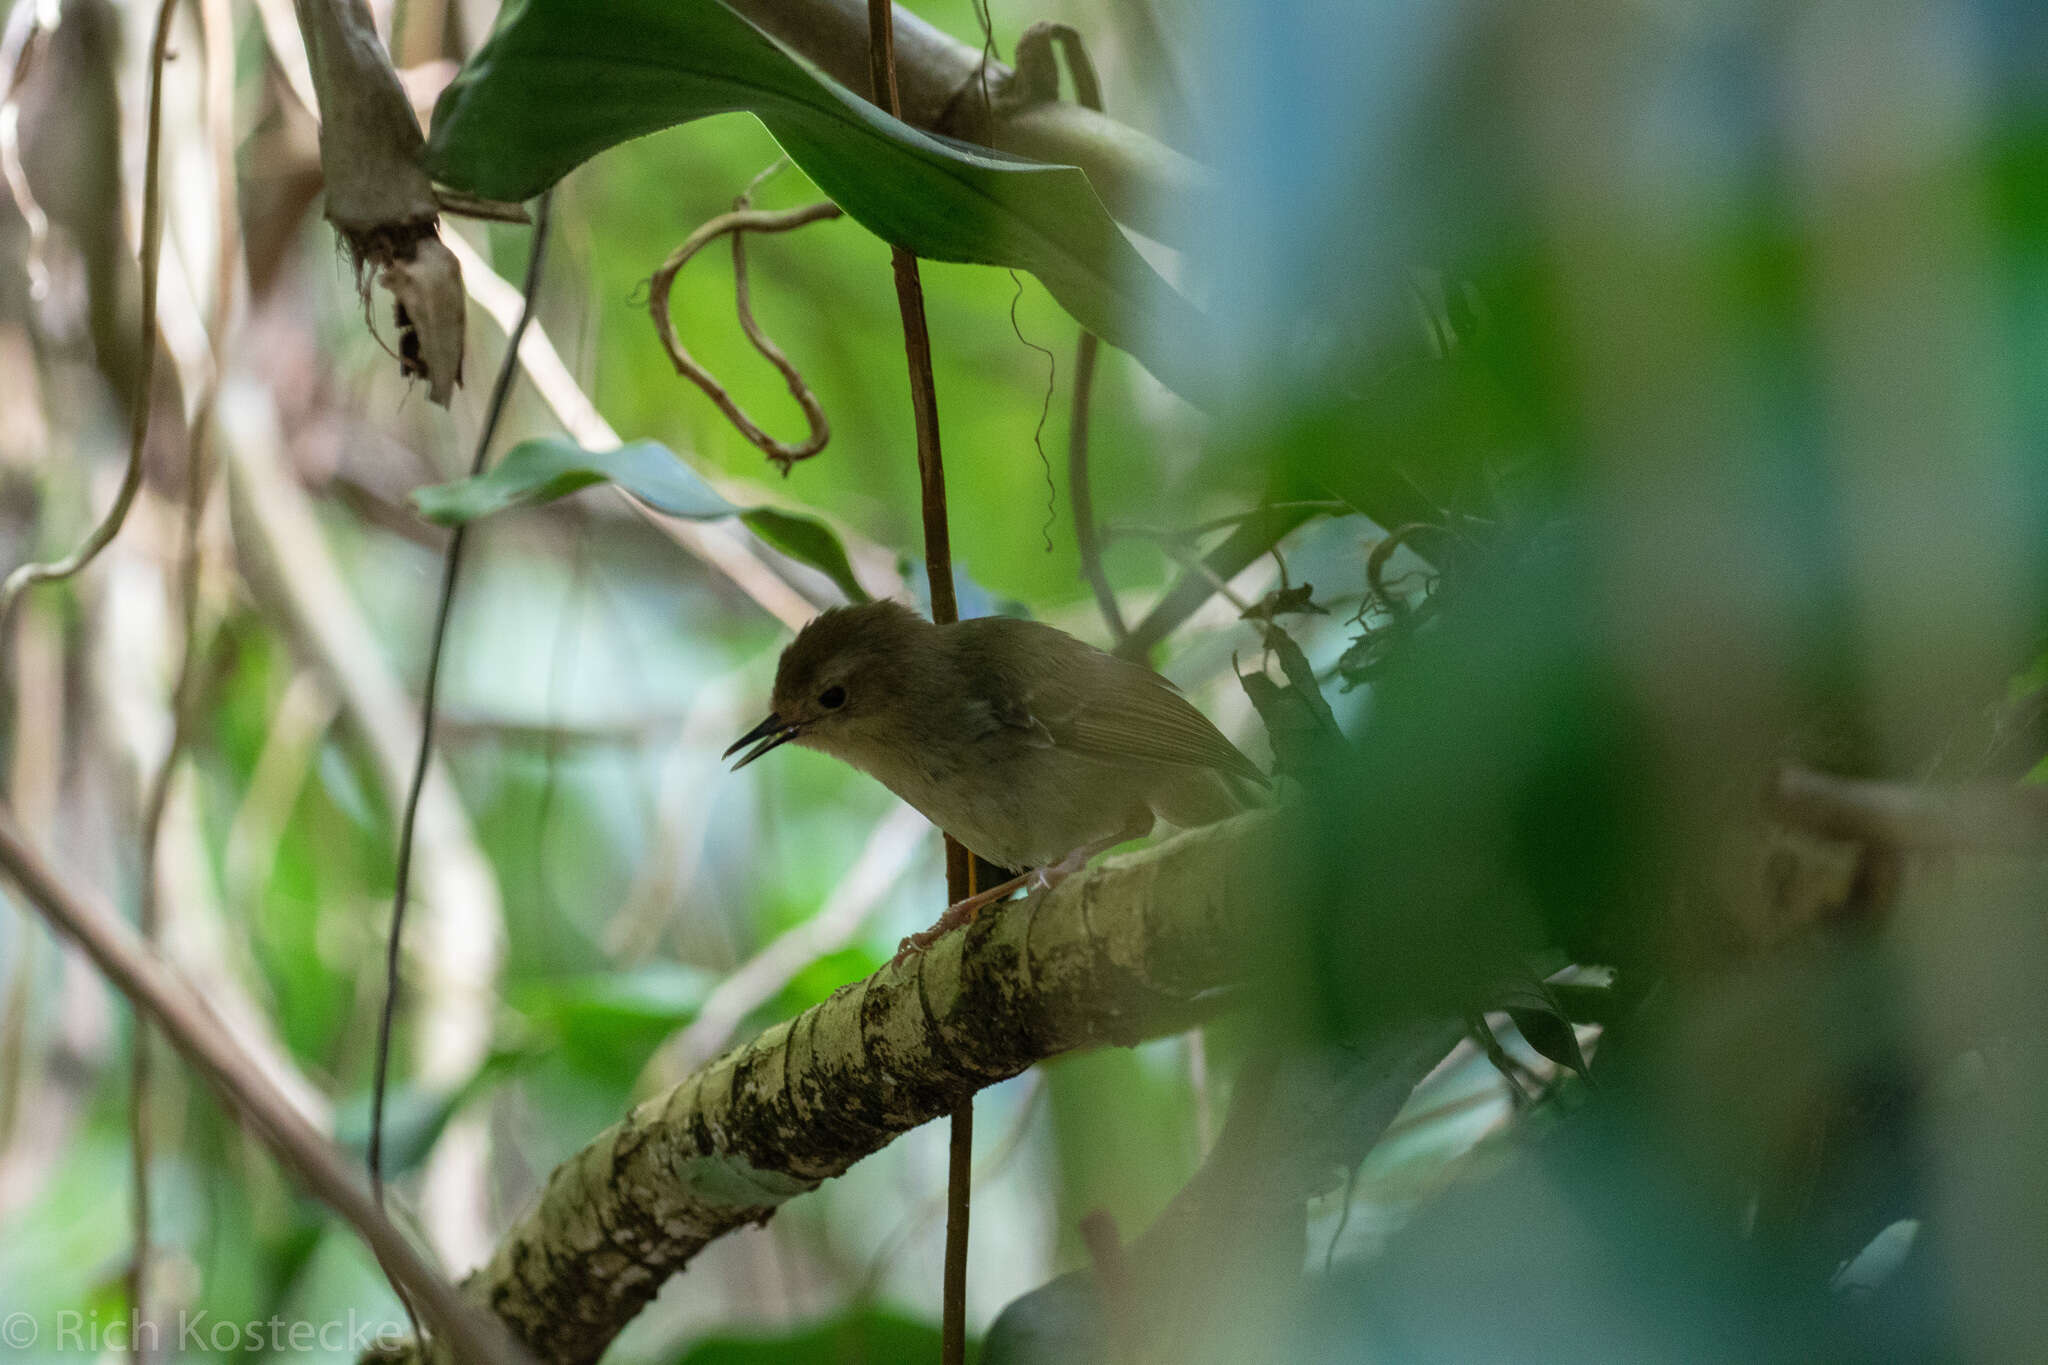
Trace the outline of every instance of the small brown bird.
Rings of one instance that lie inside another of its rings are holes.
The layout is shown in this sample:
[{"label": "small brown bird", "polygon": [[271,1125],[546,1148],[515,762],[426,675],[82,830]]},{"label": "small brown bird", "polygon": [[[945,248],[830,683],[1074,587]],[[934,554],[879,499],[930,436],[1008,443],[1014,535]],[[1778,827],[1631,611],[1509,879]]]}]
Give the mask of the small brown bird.
[{"label": "small brown bird", "polygon": [[980,857],[1003,867],[1035,871],[1038,885],[1049,885],[1107,847],[1148,833],[1156,818],[1181,827],[1213,822],[1244,808],[1243,785],[1268,786],[1267,777],[1165,679],[1144,666],[1113,657],[1049,625],[992,616],[937,626],[892,600],[827,610],[804,627],[780,658],[769,716],[726,751],[726,757],[751,744],[734,771],[788,741],[828,753],[871,775]]}]

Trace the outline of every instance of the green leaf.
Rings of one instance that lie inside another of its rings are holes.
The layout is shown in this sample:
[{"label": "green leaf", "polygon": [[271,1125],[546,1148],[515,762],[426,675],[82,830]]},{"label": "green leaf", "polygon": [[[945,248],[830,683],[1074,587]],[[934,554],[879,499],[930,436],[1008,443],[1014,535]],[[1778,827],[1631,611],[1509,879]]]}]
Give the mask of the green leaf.
[{"label": "green leaf", "polygon": [[980,1365],[1100,1365],[1109,1355],[1100,1290],[1092,1272],[1084,1269],[1067,1273],[1018,1297],[1005,1306],[988,1330]]},{"label": "green leaf", "polygon": [[1548,1060],[1583,1076],[1587,1073],[1587,1064],[1572,1024],[1551,1009],[1508,1006],[1505,1011],[1530,1047]]},{"label": "green leaf", "polygon": [[941,1339],[936,1327],[889,1313],[870,1310],[855,1312],[784,1336],[718,1336],[698,1342],[683,1359],[682,1365],[896,1365],[900,1362],[937,1359]]},{"label": "green leaf", "polygon": [[741,520],[763,540],[776,549],[827,574],[855,603],[869,600],[858,581],[841,543],[826,524],[812,518],[762,507],[741,511]]},{"label": "green leaf", "polygon": [[775,549],[828,575],[854,603],[868,600],[834,531],[817,519],[771,508],[738,506],[723,497],[668,448],[654,441],[637,441],[608,451],[590,452],[561,437],[523,441],[487,472],[464,480],[416,489],[409,497],[421,517],[441,525],[456,526],[511,509],[547,503],[595,484],[609,482],[658,511],[684,519],[705,521],[737,517]]},{"label": "green leaf", "polygon": [[1136,356],[1167,384],[1198,402],[1202,387],[1187,360],[1207,324],[1201,313],[1151,269],[1116,225],[1080,169],[1027,161],[921,132],[811,69],[719,0],[614,0],[596,23],[583,0],[515,0],[436,105],[427,157],[437,181],[504,201],[530,198],[595,154],[637,136],[714,114],[745,111],[757,116],[804,171],[852,217],[886,241],[933,260],[1010,266],[1031,271],[1082,326]]}]

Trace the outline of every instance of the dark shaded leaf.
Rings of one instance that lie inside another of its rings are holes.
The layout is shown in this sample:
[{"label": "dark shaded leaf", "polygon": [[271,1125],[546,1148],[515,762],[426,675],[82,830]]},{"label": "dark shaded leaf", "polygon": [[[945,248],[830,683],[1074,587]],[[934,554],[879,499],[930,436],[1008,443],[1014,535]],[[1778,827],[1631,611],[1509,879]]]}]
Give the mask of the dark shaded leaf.
[{"label": "dark shaded leaf", "polygon": [[1092,1271],[1078,1270],[1063,1275],[1015,1299],[1005,1307],[990,1328],[980,1365],[1100,1365],[1106,1358],[1101,1294]]},{"label": "dark shaded leaf", "polygon": [[1292,687],[1283,687],[1260,671],[1239,675],[1240,684],[1265,726],[1277,769],[1284,774],[1299,778],[1316,771],[1327,759],[1327,737],[1313,712]]},{"label": "dark shaded leaf", "polygon": [[1278,657],[1291,689],[1314,716],[1319,727],[1325,730],[1325,739],[1341,739],[1342,732],[1329,705],[1322,695],[1312,668],[1302,650],[1285,631],[1276,625],[1269,623],[1263,633],[1265,648]]},{"label": "dark shaded leaf", "polygon": [[1571,1023],[1551,1009],[1509,1006],[1505,1011],[1528,1043],[1536,1052],[1558,1065],[1582,1075],[1586,1075],[1586,1061]]},{"label": "dark shaded leaf", "polygon": [[1259,670],[1239,675],[1240,684],[1265,725],[1279,771],[1304,781],[1337,765],[1351,749],[1320,689],[1311,667],[1302,651],[1285,631],[1269,622],[1264,629],[1264,647],[1278,656],[1289,683],[1283,686]]}]

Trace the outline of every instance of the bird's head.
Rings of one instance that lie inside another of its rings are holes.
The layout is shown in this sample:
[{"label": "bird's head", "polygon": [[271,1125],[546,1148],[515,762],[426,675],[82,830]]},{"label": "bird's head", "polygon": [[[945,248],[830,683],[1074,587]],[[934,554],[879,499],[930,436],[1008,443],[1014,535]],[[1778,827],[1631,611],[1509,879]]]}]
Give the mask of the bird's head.
[{"label": "bird's head", "polygon": [[934,626],[897,602],[885,600],[828,610],[808,623],[785,650],[779,662],[769,715],[727,750],[726,757],[752,745],[734,766],[735,771],[790,740],[846,758],[859,766],[864,744],[893,743],[893,734],[911,719],[904,714],[916,708],[922,676],[937,648]]}]

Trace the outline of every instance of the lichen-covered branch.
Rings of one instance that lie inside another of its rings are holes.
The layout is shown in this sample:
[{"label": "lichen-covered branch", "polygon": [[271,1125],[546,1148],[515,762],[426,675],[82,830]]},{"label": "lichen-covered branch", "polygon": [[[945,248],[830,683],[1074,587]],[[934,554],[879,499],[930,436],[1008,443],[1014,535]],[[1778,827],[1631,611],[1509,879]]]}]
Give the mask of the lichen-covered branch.
[{"label": "lichen-covered branch", "polygon": [[1219,989],[1243,980],[1270,898],[1275,817],[1255,813],[1098,866],[1037,900],[1008,906],[861,981],[707,1065],[670,1091],[640,1106],[553,1173],[539,1202],[513,1228],[464,1290],[490,1307],[545,1360],[567,1365],[596,1360],[619,1330],[707,1243],[774,1210],[988,1086],[1060,1052],[1176,1032],[1200,1017]]}]

